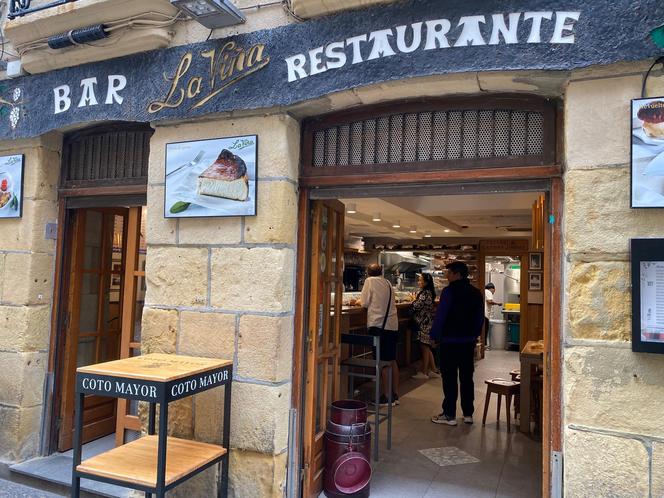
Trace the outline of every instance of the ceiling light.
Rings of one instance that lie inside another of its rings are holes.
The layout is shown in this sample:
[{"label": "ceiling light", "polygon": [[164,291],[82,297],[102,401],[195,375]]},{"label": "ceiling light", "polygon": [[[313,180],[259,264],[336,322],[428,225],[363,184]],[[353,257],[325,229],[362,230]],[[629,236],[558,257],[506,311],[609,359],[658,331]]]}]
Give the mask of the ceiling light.
[{"label": "ceiling light", "polygon": [[378,222],[382,221],[381,214],[379,213],[375,213],[373,216],[372,221],[377,222]]},{"label": "ceiling light", "polygon": [[452,230],[448,229],[444,229],[445,234],[446,233],[448,233]]},{"label": "ceiling light", "polygon": [[399,228],[401,227],[400,222],[401,221],[397,221],[391,226],[394,228]]},{"label": "ceiling light", "polygon": [[428,231],[427,231],[424,236],[426,238],[431,238],[432,236],[430,232]]},{"label": "ceiling light", "polygon": [[417,233],[417,227],[415,226],[411,226],[409,232],[412,233]]},{"label": "ceiling light", "polygon": [[201,24],[209,29],[221,28],[246,22],[246,18],[243,13],[228,0],[170,0],[172,5],[184,12]]},{"label": "ceiling light", "polygon": [[356,208],[356,204],[352,203],[349,203],[346,212],[349,214],[356,214],[357,212]]}]

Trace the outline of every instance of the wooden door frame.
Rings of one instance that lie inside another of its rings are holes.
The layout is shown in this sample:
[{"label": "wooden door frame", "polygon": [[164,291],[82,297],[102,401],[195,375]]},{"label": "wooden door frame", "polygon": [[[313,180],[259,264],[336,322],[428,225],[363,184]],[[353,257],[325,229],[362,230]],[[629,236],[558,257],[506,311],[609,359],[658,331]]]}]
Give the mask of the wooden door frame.
[{"label": "wooden door frame", "polygon": [[48,364],[46,373],[48,382],[46,395],[41,453],[45,456],[57,451],[59,427],[59,412],[62,401],[62,389],[66,335],[63,330],[67,306],[67,297],[71,283],[69,281],[71,266],[71,241],[67,238],[71,233],[71,226],[74,220],[73,212],[77,209],[68,207],[69,200],[93,198],[98,199],[100,206],[107,207],[114,198],[143,197],[147,195],[147,184],[119,186],[110,189],[106,187],[94,187],[76,190],[63,188],[59,189],[57,231],[54,278],[54,291],[51,312]]},{"label": "wooden door frame", "polygon": [[[302,467],[302,409],[304,405],[303,374],[304,343],[307,325],[306,310],[308,299],[308,273],[310,237],[309,211],[311,192],[317,188],[337,188],[346,190],[361,189],[367,184],[382,186],[407,186],[420,185],[424,182],[444,187],[453,183],[467,184],[484,181],[515,183],[525,180],[545,180],[550,182],[547,195],[549,213],[552,217],[545,232],[549,266],[548,283],[545,279],[545,302],[544,321],[549,324],[545,337],[544,415],[547,423],[543,424],[542,451],[542,497],[549,497],[551,492],[550,456],[552,451],[562,452],[562,322],[560,313],[551,311],[562,309],[563,300],[562,279],[562,215],[563,197],[562,166],[504,167],[487,170],[471,170],[435,171],[420,173],[397,172],[383,175],[377,174],[360,177],[352,175],[333,177],[300,179],[298,228],[296,290],[292,406],[298,413],[298,429],[293,440],[295,447],[288,449],[295,453],[292,461]],[[294,486],[299,494],[300,481]]]}]

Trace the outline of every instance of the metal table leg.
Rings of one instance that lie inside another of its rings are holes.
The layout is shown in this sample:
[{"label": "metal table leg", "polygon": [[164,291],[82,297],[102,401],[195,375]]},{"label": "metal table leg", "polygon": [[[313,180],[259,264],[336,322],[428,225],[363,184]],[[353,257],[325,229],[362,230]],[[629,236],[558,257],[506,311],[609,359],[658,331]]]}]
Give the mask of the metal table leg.
[{"label": "metal table leg", "polygon": [[74,428],[73,453],[72,484],[72,498],[79,498],[80,494],[80,478],[77,473],[77,467],[81,464],[82,442],[83,410],[85,394],[80,393],[76,395],[75,415]]},{"label": "metal table leg", "polygon": [[157,479],[156,494],[157,498],[164,498],[166,493],[165,488],[165,477],[166,465],[168,428],[168,402],[162,401],[160,404],[160,408],[159,431],[157,470]]},{"label": "metal table leg", "polygon": [[217,494],[218,498],[224,498],[228,496],[229,473],[230,455],[230,427],[231,405],[231,382],[230,382],[224,386],[224,415],[223,428],[222,445],[227,451],[226,455],[220,464],[220,471]]}]

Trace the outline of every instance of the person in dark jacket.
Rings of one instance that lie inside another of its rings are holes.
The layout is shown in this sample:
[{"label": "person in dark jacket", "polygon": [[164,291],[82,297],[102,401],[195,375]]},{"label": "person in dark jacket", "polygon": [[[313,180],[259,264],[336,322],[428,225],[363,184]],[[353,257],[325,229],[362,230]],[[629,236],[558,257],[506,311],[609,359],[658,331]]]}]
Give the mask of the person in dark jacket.
[{"label": "person in dark jacket", "polygon": [[477,340],[481,333],[484,322],[484,299],[481,291],[472,285],[468,277],[469,272],[466,263],[456,261],[446,266],[449,284],[442,292],[430,334],[431,338],[440,344],[440,358],[443,387],[443,412],[430,419],[436,424],[457,425],[456,412],[459,384],[461,393],[461,405],[465,423],[472,424],[474,408],[474,385],[473,381],[474,365],[474,351]]}]

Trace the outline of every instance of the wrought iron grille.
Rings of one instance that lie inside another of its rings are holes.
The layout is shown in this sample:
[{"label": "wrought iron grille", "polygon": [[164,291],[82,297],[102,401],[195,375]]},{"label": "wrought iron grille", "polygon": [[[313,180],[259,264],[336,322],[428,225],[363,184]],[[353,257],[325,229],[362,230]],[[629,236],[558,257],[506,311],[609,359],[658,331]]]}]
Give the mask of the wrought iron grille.
[{"label": "wrought iron grille", "polygon": [[66,140],[63,149],[63,167],[61,181],[63,186],[84,182],[91,184],[141,183],[147,181],[149,155],[149,143],[153,130],[149,129],[131,129],[103,130],[92,132],[87,131]]},{"label": "wrought iron grille", "polygon": [[454,110],[398,113],[334,125],[314,132],[312,162],[314,167],[372,165],[434,161],[504,158],[519,156],[542,156],[544,151],[544,114],[538,111],[501,109]]},{"label": "wrought iron grille", "polygon": [[77,0],[58,0],[47,3],[38,2],[38,5],[31,7],[32,0],[9,0],[9,8],[7,18],[12,19],[35,12],[72,2]]}]

